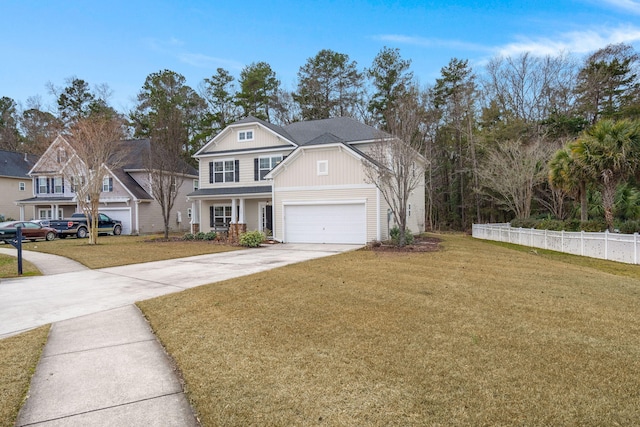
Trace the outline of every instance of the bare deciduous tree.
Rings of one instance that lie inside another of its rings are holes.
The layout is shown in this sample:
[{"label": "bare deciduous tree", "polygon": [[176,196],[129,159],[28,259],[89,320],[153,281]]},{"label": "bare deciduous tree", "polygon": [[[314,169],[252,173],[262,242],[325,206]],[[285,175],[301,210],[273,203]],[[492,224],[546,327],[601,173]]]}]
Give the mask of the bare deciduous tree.
[{"label": "bare deciduous tree", "polygon": [[387,127],[391,134],[382,134],[368,152],[370,159],[363,162],[367,181],[376,185],[385,200],[391,209],[396,223],[400,231],[398,244],[403,247],[406,243],[407,217],[409,200],[412,193],[425,181],[425,159],[419,154],[424,144],[424,130],[422,125],[424,116],[424,112],[416,90],[409,90],[408,93],[396,107],[388,110],[386,116]]},{"label": "bare deciduous tree", "polygon": [[110,170],[118,166],[125,158],[127,153],[118,142],[124,137],[124,124],[119,120],[107,115],[93,115],[77,120],[72,126],[68,140],[71,147],[71,153],[59,153],[60,156],[68,158],[62,170],[63,178],[71,184],[76,196],[78,204],[87,217],[89,229],[89,244],[96,244],[98,236],[98,218],[100,198],[105,178],[109,178]]},{"label": "bare deciduous tree", "polygon": [[546,166],[552,151],[548,145],[543,144],[539,139],[525,146],[519,141],[509,140],[497,143],[494,147],[487,149],[485,161],[479,171],[484,193],[496,202],[515,214],[518,219],[529,218],[534,187],[545,180],[547,171]]},{"label": "bare deciduous tree", "polygon": [[185,176],[188,172],[189,167],[179,154],[175,150],[171,151],[174,147],[152,142],[150,146],[148,162],[146,168],[149,175],[151,192],[153,196],[160,205],[164,223],[164,238],[168,239],[171,214],[179,191],[184,182]]}]

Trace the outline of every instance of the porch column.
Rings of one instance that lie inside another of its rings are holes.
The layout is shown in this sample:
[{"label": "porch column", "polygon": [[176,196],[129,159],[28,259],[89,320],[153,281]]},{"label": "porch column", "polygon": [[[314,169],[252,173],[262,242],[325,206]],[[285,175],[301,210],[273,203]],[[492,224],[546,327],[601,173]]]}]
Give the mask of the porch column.
[{"label": "porch column", "polygon": [[51,218],[49,219],[58,219],[57,216],[55,209],[55,205],[51,204],[53,205],[50,205],[51,213]]},{"label": "porch column", "polygon": [[237,205],[236,200],[237,199],[233,198],[231,200],[231,224],[236,224],[237,222]]},{"label": "porch column", "polygon": [[24,205],[19,205],[20,215],[20,221],[24,221],[25,219],[25,210]]},{"label": "porch column", "polygon": [[191,204],[191,218],[190,222],[191,226],[191,231],[192,233],[196,233],[200,231],[199,216],[199,201],[193,200]]},{"label": "porch column", "polygon": [[245,200],[244,198],[240,198],[239,201],[240,202],[239,207],[239,221],[237,221],[241,224],[244,224],[245,222],[245,217],[244,219],[245,213]]}]

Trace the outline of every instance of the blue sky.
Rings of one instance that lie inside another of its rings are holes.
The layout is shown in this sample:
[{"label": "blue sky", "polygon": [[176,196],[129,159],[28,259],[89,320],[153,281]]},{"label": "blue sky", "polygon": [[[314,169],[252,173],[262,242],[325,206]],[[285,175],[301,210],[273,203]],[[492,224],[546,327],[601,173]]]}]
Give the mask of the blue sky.
[{"label": "blue sky", "polygon": [[383,46],[398,47],[403,57],[412,61],[412,70],[422,84],[431,84],[451,58],[467,59],[478,73],[488,59],[500,54],[514,56],[526,51],[537,55],[556,54],[562,50],[580,56],[612,43],[629,42],[640,52],[640,0],[546,0],[524,1],[472,0],[433,1],[331,0],[305,1],[194,1],[134,0],[122,1],[0,0],[0,12],[3,18],[0,32],[0,96],[8,96],[23,104],[32,96],[40,96],[44,107],[53,107],[54,99],[46,89],[47,81],[63,88],[66,77],[77,76],[94,85],[106,83],[112,90],[111,104],[122,112],[130,109],[147,75],[167,68],[185,76],[189,85],[196,89],[202,80],[213,75],[217,67],[223,67],[237,77],[243,67],[253,62],[264,61],[270,64],[286,89],[294,90],[298,68],[324,48],[347,54],[362,68],[368,66]]}]

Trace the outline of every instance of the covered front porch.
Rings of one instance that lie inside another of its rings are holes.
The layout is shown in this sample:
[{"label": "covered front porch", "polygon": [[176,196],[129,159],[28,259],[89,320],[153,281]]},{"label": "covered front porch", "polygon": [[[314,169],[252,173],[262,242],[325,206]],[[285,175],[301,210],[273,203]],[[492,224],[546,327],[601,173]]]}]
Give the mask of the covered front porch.
[{"label": "covered front porch", "polygon": [[31,220],[55,220],[64,218],[72,215],[77,209],[77,204],[75,198],[71,197],[35,197],[17,201],[16,203],[20,210],[20,221]]},{"label": "covered front porch", "polygon": [[263,232],[267,235],[271,235],[273,228],[271,187],[261,186],[263,187],[236,188],[234,193],[228,195],[226,189],[201,189],[189,194],[187,199],[191,202],[190,217],[191,233],[206,232],[228,233],[229,240],[236,241],[242,232],[257,230]]}]

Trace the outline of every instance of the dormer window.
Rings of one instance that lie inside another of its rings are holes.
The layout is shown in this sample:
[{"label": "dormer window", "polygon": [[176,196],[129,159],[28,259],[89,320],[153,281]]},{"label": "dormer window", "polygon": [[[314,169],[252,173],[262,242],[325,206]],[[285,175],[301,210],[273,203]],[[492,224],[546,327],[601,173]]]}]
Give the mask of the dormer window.
[{"label": "dormer window", "polygon": [[247,130],[245,131],[239,131],[238,134],[238,140],[239,142],[250,141],[254,139],[254,135],[253,130]]}]

